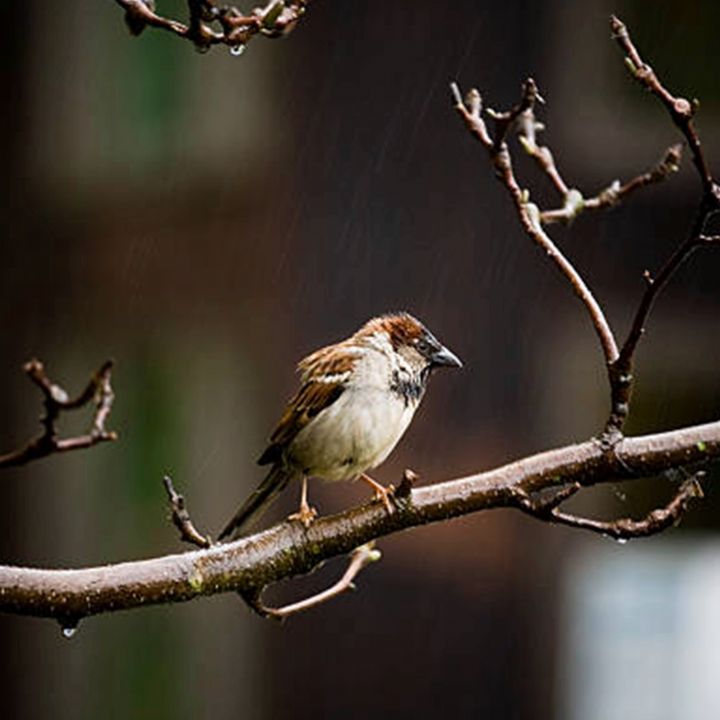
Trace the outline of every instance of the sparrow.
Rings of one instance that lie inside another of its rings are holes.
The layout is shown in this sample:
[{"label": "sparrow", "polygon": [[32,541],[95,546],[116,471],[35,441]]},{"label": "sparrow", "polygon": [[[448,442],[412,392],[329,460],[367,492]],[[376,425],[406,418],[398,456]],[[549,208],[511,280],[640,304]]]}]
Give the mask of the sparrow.
[{"label": "sparrow", "polygon": [[300,478],[302,482],[300,510],[287,519],[301,521],[307,528],[317,514],[307,501],[307,479],[312,476],[331,481],[362,479],[373,489],[376,499],[383,502],[389,513],[393,510],[390,498],[392,487],[386,488],[364,473],[382,464],[392,451],[408,427],[424,395],[428,378],[434,369],[442,367],[463,367],[459,358],[440,343],[420,321],[408,313],[400,312],[372,318],[348,339],[322,348],[305,357],[298,365],[300,388],[287,405],[258,464],[271,466],[268,475],[240,508],[221,533],[220,539],[239,533],[255,520],[290,482]]}]

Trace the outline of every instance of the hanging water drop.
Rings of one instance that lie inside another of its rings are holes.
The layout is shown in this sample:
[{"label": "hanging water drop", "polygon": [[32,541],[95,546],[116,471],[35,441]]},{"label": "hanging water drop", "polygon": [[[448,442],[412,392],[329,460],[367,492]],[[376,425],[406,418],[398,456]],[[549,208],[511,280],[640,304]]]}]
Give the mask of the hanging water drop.
[{"label": "hanging water drop", "polygon": [[61,622],[61,631],[64,638],[71,639],[76,635],[78,628],[78,622],[74,620],[66,620]]},{"label": "hanging water drop", "polygon": [[615,538],[616,542],[623,545],[627,543],[628,542],[628,538],[624,537],[619,537]]},{"label": "hanging water drop", "polygon": [[239,44],[230,47],[230,54],[236,57],[242,55],[246,48],[245,44]]}]

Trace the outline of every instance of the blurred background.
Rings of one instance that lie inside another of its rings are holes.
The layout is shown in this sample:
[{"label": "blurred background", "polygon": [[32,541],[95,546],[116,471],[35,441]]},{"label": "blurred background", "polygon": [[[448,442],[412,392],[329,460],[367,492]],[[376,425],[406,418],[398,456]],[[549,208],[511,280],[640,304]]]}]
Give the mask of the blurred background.
[{"label": "blurred background", "polygon": [[[589,194],[652,165],[678,137],[659,105],[632,83],[609,36],[608,15],[615,11],[628,23],[640,48],[672,90],[702,100],[698,122],[710,161],[720,169],[720,50],[716,40],[720,6],[711,0],[653,3],[627,0],[452,2],[317,1],[293,34],[283,41],[254,40],[240,58],[219,47],[201,56],[191,45],[155,30],[130,38],[115,2],[6,0],[0,10],[6,33],[2,70],[2,241],[0,268],[0,451],[10,450],[36,432],[40,397],[21,371],[22,362],[36,355],[69,391],[78,390],[106,357],[114,357],[116,401],[110,424],[120,441],[4,473],[0,521],[0,563],[72,568],[181,551],[168,519],[161,477],[170,471],[200,527],[215,534],[263,474],[253,463],[294,384],[293,363],[314,348],[344,337],[375,313],[404,308],[416,314],[467,363],[464,371],[438,375],[409,433],[376,477],[390,483],[410,466],[429,484],[597,434],[608,410],[600,352],[585,314],[566,284],[524,236],[500,185],[450,106],[448,82],[479,87],[491,107],[513,104],[526,75],[535,77],[548,104],[540,112],[566,180]],[[491,512],[386,538],[383,561],[360,576],[358,592],[281,625],[258,619],[232,595],[90,619],[68,641],[52,621],[0,616],[0,677],[5,718],[335,717],[572,719],[712,717],[719,714],[720,508],[711,470],[707,497],[676,530],[625,545],[538,523],[509,510]],[[720,404],[719,252],[695,255],[661,298],[638,356],[638,388],[629,430],[639,434],[717,418]],[[689,227],[699,186],[687,159],[680,174],[614,210],[552,231],[604,304],[618,331],[626,328],[643,288],[641,272],[656,269]],[[580,499],[579,509],[600,517],[638,515],[670,495],[678,479],[664,477],[599,489]],[[311,485],[311,498],[325,514],[368,499],[363,487]],[[338,561],[315,576],[272,592],[279,603],[331,582],[343,567]],[[540,201],[557,202],[533,167],[520,159],[518,171]],[[157,0],[162,13],[184,19],[184,2]],[[278,519],[298,502],[290,491],[272,514]],[[69,434],[88,424],[81,416],[62,425]]]}]

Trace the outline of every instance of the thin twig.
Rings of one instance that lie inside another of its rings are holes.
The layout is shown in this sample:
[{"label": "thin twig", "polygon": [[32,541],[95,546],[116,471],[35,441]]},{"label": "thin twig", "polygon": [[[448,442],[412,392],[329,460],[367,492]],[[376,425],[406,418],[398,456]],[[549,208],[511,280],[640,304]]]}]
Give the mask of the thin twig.
[{"label": "thin twig", "polygon": [[601,307],[580,274],[555,244],[542,227],[538,207],[529,201],[529,193],[521,189],[515,177],[508,148],[504,138],[509,122],[527,109],[537,96],[537,89],[532,81],[528,80],[523,87],[523,99],[510,113],[493,113],[499,135],[492,138],[482,117],[482,103],[480,93],[475,89],[470,89],[464,101],[456,83],[451,84],[455,107],[473,136],[478,139],[488,152],[498,177],[511,196],[526,234],[545,252],[568,281],[577,296],[585,306],[601,345],[607,364],[611,364],[618,358],[618,349],[613,333]]},{"label": "thin twig", "polygon": [[651,536],[679,523],[691,500],[704,497],[700,481],[704,473],[698,472],[694,476],[683,482],[668,504],[652,511],[640,520],[622,518],[610,521],[604,521],[578,516],[560,511],[558,505],[580,489],[580,485],[569,486],[573,489],[565,494],[558,492],[549,501],[545,500],[535,501],[526,495],[518,494],[517,508],[538,519],[555,524],[560,524],[597,533],[619,540]]},{"label": "thin twig", "polygon": [[613,15],[610,21],[613,38],[625,54],[628,69],[637,81],[662,101],[672,120],[687,140],[697,170],[703,187],[703,194],[713,196],[716,209],[720,200],[720,190],[714,180],[704,156],[699,136],[692,121],[698,104],[689,102],[686,98],[674,96],[661,82],[651,67],[642,59],[631,38],[625,24]]},{"label": "thin twig", "polygon": [[652,69],[641,57],[631,38],[625,25],[613,15],[610,22],[614,38],[625,54],[627,67],[640,84],[658,97],[685,138],[691,150],[693,161],[699,175],[703,191],[695,218],[687,237],[671,254],[656,275],[645,272],[646,288],[632,322],[627,337],[620,350],[618,358],[610,367],[611,397],[611,412],[605,427],[604,437],[613,439],[620,435],[629,411],[629,405],[633,384],[633,362],[637,347],[645,331],[645,326],[656,298],[673,275],[698,247],[715,243],[705,243],[703,233],[709,217],[720,210],[720,189],[714,180],[703,152],[699,136],[693,122],[695,107],[688,101],[669,92]]},{"label": "thin twig", "polygon": [[[44,414],[40,420],[43,429],[42,433],[22,447],[0,456],[0,468],[19,466],[52,454],[87,448],[102,442],[117,440],[117,433],[106,430],[105,425],[111,411],[114,395],[111,384],[112,361],[106,361],[92,377],[82,392],[76,398],[70,398],[64,389],[49,379],[41,362],[36,358],[25,364],[24,370],[32,382],[38,386],[44,395]],[[91,426],[87,434],[69,438],[58,438],[57,423],[62,412],[78,409],[91,403],[95,405]]]},{"label": "thin twig", "polygon": [[534,158],[540,168],[548,177],[560,195],[566,200],[572,191],[562,177],[554,159],[552,152],[548,146],[542,146],[537,144],[537,134],[544,129],[544,125],[536,120],[534,109],[534,105],[530,105],[518,118],[518,140],[527,154]]},{"label": "thin twig", "polygon": [[357,589],[353,581],[366,566],[381,559],[381,552],[375,548],[375,543],[371,541],[359,547],[352,551],[347,569],[341,578],[329,588],[321,592],[299,601],[279,608],[266,607],[262,602],[259,593],[247,593],[240,595],[253,610],[263,617],[270,617],[281,620],[287,617],[321,605],[331,600],[347,591]]},{"label": "thin twig", "polygon": [[163,481],[172,513],[171,518],[173,523],[180,533],[180,539],[197,547],[204,548],[209,548],[212,544],[212,540],[209,535],[205,536],[200,533],[195,527],[191,519],[185,503],[184,496],[177,493],[173,485],[171,477],[165,474]]},{"label": "thin twig", "polygon": [[[678,171],[682,156],[682,145],[676,144],[668,148],[663,158],[651,169],[621,184],[617,179],[594,197],[585,198],[576,190],[569,191],[565,198],[565,202],[562,208],[541,211],[541,220],[545,225],[557,222],[568,223],[575,219],[581,211],[607,209],[615,206],[639,189],[658,183]],[[579,197],[573,195],[577,193]]]},{"label": "thin twig", "polygon": [[[189,19],[187,24],[161,16],[155,12],[155,3],[151,0],[115,0],[125,11],[125,20],[132,34],[138,35],[147,27],[153,27],[173,33],[193,43],[198,50],[205,51],[214,45],[223,44],[229,46],[235,54],[240,54],[250,40],[259,35],[271,38],[284,37],[292,31],[305,12],[311,0],[270,0],[266,5],[254,9],[250,15],[245,15],[234,6],[219,6],[212,0],[188,0],[188,11]],[[213,28],[213,24],[220,25],[219,29]]]}]

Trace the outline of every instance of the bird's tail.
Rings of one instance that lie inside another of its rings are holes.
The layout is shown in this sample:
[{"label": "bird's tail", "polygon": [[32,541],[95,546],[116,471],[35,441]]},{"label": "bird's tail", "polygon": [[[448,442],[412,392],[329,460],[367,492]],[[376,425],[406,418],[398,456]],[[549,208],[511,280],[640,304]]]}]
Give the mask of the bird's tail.
[{"label": "bird's tail", "polygon": [[222,539],[233,533],[237,534],[241,529],[246,528],[252,523],[256,522],[292,478],[294,474],[279,464],[274,466],[266,477],[253,493],[246,500],[220,534],[218,539]]}]

